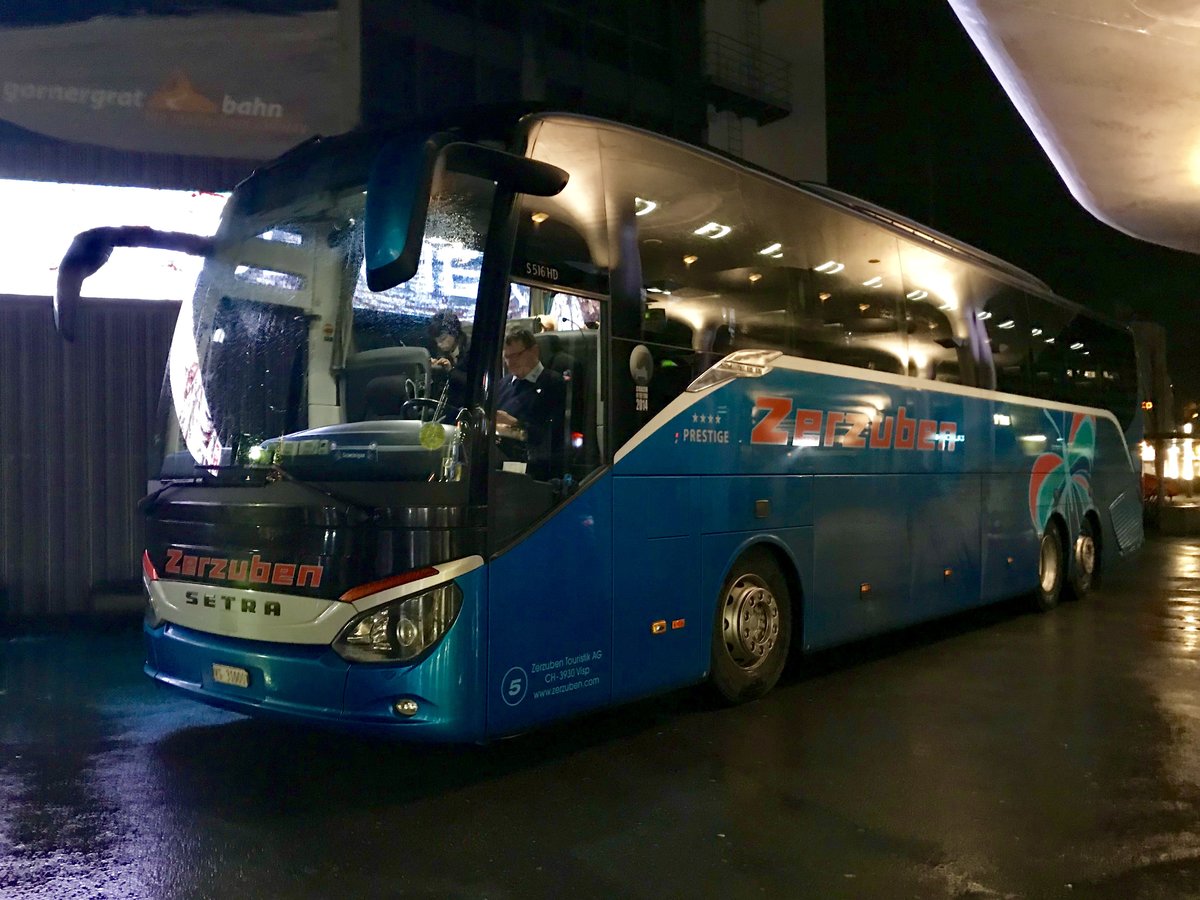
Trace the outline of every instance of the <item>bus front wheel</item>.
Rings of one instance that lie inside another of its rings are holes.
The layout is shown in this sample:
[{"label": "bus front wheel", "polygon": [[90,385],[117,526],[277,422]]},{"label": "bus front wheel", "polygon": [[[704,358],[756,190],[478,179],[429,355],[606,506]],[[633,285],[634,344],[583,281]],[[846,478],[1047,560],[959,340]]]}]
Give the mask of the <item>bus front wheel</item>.
[{"label": "bus front wheel", "polygon": [[1038,583],[1034,598],[1035,607],[1040,611],[1048,611],[1058,605],[1064,585],[1064,571],[1066,567],[1066,557],[1061,528],[1052,519],[1047,525],[1040,541]]},{"label": "bus front wheel", "polygon": [[791,605],[786,580],[770,552],[756,547],[742,555],[727,576],[720,592],[713,629],[711,655],[711,684],[721,698],[730,703],[745,702],[763,696],[776,684],[784,668],[790,644],[791,630]]}]

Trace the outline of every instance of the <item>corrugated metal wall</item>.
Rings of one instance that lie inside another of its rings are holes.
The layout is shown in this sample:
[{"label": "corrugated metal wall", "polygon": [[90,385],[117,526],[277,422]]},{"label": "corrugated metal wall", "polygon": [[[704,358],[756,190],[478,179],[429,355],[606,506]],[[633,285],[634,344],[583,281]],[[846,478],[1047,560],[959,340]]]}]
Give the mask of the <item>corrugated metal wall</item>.
[{"label": "corrugated metal wall", "polygon": [[49,299],[0,296],[0,622],[94,612],[97,592],[122,584],[135,585],[140,577],[143,526],[135,505],[146,489],[147,450],[156,415],[165,362],[179,304],[118,301],[85,301],[80,311],[77,341],[67,345],[56,336]]}]

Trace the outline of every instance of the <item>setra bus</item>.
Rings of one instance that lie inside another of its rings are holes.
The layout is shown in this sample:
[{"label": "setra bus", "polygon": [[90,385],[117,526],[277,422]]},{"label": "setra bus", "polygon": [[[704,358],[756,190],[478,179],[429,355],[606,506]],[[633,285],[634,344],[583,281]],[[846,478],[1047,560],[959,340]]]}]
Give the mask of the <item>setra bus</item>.
[{"label": "setra bus", "polygon": [[[758,698],[776,683],[788,657],[1027,593],[1045,610],[1067,594],[1082,596],[1143,541],[1137,467],[1128,449],[1141,438],[1133,339],[1126,328],[1062,299],[1020,269],[866,202],[814,184],[793,184],[695,147],[624,125],[572,114],[540,113],[501,122],[313,139],[258,170],[233,191],[213,239],[129,227],[80,234],[63,261],[54,312],[64,336],[72,336],[80,283],[116,245],[177,246],[206,257],[192,300],[182,305],[163,384],[162,425],[145,512],[146,674],[213,706],[426,740],[482,741],[590,710],[708,680],[729,702]],[[498,415],[510,360],[514,373],[554,403],[540,423]],[[445,343],[428,326],[455,322]]]}]

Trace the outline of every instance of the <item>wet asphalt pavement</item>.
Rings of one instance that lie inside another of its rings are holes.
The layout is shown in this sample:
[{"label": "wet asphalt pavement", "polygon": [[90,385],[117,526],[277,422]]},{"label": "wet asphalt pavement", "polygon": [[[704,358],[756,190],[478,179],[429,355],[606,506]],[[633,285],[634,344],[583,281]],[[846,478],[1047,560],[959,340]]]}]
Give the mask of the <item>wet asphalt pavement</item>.
[{"label": "wet asphalt pavement", "polygon": [[140,633],[132,621],[81,632],[0,639],[0,898],[258,898],[795,897],[832,898],[981,897],[1200,898],[1200,539],[1156,539],[1096,596],[1040,616],[1006,605],[810,659],[767,698],[747,707],[718,709],[699,691],[686,691],[485,747],[417,749],[260,722],[208,709],[156,688],[142,676]]}]

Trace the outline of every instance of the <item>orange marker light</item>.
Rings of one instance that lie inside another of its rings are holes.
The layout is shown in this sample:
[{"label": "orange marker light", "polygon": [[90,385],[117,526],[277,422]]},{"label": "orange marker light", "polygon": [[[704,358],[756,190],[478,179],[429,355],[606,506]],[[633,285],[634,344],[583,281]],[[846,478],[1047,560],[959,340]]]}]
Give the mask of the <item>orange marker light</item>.
[{"label": "orange marker light", "polygon": [[672,620],[671,626],[672,630],[676,630],[684,628],[687,621],[683,618]]},{"label": "orange marker light", "polygon": [[151,561],[147,551],[144,551],[142,565],[144,577],[149,581],[154,581],[158,580],[158,574]]},{"label": "orange marker light", "polygon": [[429,577],[437,575],[439,571],[433,567],[426,567],[377,581],[366,583],[350,589],[341,595],[338,599],[344,602],[351,602],[387,589]]},{"label": "orange marker light", "polygon": [[667,629],[667,624],[665,620],[659,620],[652,623],[651,628],[651,632],[656,635],[665,633]]}]

